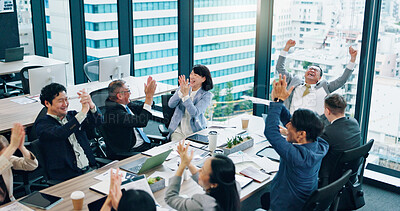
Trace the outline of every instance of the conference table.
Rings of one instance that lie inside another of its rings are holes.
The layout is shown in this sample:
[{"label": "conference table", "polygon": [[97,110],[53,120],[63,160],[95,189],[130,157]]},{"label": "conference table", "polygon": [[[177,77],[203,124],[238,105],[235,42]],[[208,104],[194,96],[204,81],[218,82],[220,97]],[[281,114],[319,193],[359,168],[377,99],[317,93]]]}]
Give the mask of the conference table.
[{"label": "conference table", "polygon": [[[14,123],[18,122],[27,127],[32,126],[36,118],[43,106],[41,104],[38,96],[33,96],[25,95],[15,97],[0,99],[0,134],[10,131]],[[100,82],[99,81],[86,83],[67,87],[67,93],[70,100],[69,110],[79,110],[82,108],[78,98],[77,91],[84,89],[89,93],[99,89],[106,88],[111,81]],[[129,76],[124,78],[131,91],[131,100],[140,100],[145,98],[144,85],[147,81],[147,77],[137,77]],[[163,83],[157,83],[157,87],[154,95],[159,95],[173,91],[177,89],[177,86],[175,86]],[[25,104],[18,103],[17,100],[25,100],[29,101],[33,98],[33,102]]]},{"label": "conference table", "polygon": [[7,62],[0,62],[0,75],[5,75],[15,73],[19,73],[22,68],[29,66],[47,66],[61,64],[67,64],[67,62],[62,61],[40,56],[34,55],[30,55],[28,56],[24,56],[24,59],[19,61]]},{"label": "conference table", "polygon": [[[146,155],[139,154],[120,161],[114,162],[101,168],[45,189],[40,191],[41,192],[57,196],[62,197],[62,201],[51,209],[55,211],[58,210],[73,210],[72,202],[69,195],[74,191],[80,190],[84,192],[85,196],[83,210],[88,210],[87,204],[99,199],[103,197],[104,195],[89,189],[89,187],[100,182],[94,178],[111,168],[117,168],[120,166],[141,158]],[[264,129],[264,120],[260,117],[246,115],[250,120],[247,131],[255,140],[254,146],[244,151],[246,153],[253,156],[256,152],[265,147],[270,146],[269,142],[265,140],[263,133]],[[254,181],[252,182],[241,190],[240,197],[241,201],[242,201],[250,197],[257,192],[263,190],[272,180],[275,174],[272,174],[266,181],[259,183]],[[204,193],[203,189],[190,178],[182,183],[180,195],[192,196],[193,194],[200,193]],[[145,173],[147,177],[155,171],[163,172],[172,176],[175,174],[171,169],[167,167],[168,162],[177,162],[172,159],[169,161],[165,161],[163,165],[154,168]],[[164,197],[167,187],[154,193],[154,196],[157,202],[162,208],[171,209],[164,201]],[[239,116],[221,123],[217,125],[233,126],[237,128],[241,127],[241,116]],[[223,134],[225,130],[225,136],[232,135],[230,129],[221,129],[217,129],[219,134]],[[215,129],[206,129],[199,132],[199,133],[204,134],[211,130],[217,130]],[[169,145],[176,146],[176,143],[171,143],[170,141]],[[217,123],[212,122],[209,126]],[[218,137],[218,141],[223,135]]]}]

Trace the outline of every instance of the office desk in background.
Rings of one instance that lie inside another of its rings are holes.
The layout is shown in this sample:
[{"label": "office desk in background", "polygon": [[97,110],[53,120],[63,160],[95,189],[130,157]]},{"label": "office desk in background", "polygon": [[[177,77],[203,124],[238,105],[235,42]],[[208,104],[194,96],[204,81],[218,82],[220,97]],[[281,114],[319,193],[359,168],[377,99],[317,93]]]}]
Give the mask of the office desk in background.
[{"label": "office desk in background", "polygon": [[[31,103],[27,104],[19,104],[10,100],[20,98],[24,98],[27,96],[19,96],[10,98],[0,99],[0,134],[10,131],[14,123],[18,122],[22,124],[26,127],[32,126],[36,118],[40,111],[43,107],[40,102]],[[69,102],[69,110],[75,110],[79,111],[81,109],[81,105],[79,102],[78,96],[76,93],[80,90],[84,88],[89,92],[91,92],[102,88],[106,88],[111,81],[104,82],[100,82],[96,81],[67,87],[67,93],[70,98],[73,98]],[[131,100],[139,100],[144,99],[145,95],[144,90],[144,84],[147,80],[147,77],[136,77],[130,76],[124,78],[131,90]],[[170,85],[162,83],[157,83],[155,95],[158,95],[173,91],[177,89],[177,86]]]},{"label": "office desk in background", "polygon": [[[72,202],[69,195],[74,191],[79,190],[84,192],[85,196],[83,210],[88,210],[87,204],[105,196],[89,189],[89,187],[100,182],[100,181],[93,178],[111,168],[116,168],[140,158],[144,157],[144,155],[139,154],[105,167],[77,177],[40,191],[41,192],[61,197],[64,199],[50,210],[58,210],[62,211],[69,210],[73,210]],[[258,137],[254,136],[255,140],[254,146],[244,151],[245,152],[251,155],[255,155],[258,150],[270,145],[269,142],[263,141],[262,134],[258,133],[264,130],[264,122],[261,117],[250,116],[250,121],[249,132],[255,134],[256,132]],[[240,199],[242,201],[250,197],[257,192],[260,191],[272,181],[274,174],[270,178],[262,183],[253,182],[241,190]],[[197,193],[204,193],[203,189],[195,182],[191,179],[184,181],[180,190],[180,195],[184,195],[191,196]],[[167,207],[164,199],[166,188],[163,189],[154,193],[156,201],[163,207]],[[146,173],[147,178],[155,171],[159,171],[169,173],[173,176],[176,173],[172,171],[165,165],[160,166],[155,168]],[[234,126],[241,127],[240,116],[234,118],[230,121],[224,123]],[[171,145],[175,143],[167,143]],[[207,132],[207,129],[202,132]],[[221,123],[217,124],[221,126]]]},{"label": "office desk in background", "polygon": [[59,64],[67,64],[67,62],[62,61],[40,56],[34,55],[30,55],[28,56],[24,56],[24,59],[20,61],[8,62],[0,62],[0,75],[12,74],[13,73],[18,73],[20,72],[22,68],[29,66],[47,66]]}]

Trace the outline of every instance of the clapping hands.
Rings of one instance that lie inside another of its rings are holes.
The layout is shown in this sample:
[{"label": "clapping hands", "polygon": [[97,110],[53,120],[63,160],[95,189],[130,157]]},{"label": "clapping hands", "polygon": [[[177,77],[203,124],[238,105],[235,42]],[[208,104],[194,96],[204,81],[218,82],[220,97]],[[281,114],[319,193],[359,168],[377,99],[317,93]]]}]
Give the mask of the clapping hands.
[{"label": "clapping hands", "polygon": [[182,75],[178,77],[178,81],[180,86],[180,90],[183,95],[183,96],[187,96],[189,93],[189,79],[187,79],[186,80],[185,75]]}]

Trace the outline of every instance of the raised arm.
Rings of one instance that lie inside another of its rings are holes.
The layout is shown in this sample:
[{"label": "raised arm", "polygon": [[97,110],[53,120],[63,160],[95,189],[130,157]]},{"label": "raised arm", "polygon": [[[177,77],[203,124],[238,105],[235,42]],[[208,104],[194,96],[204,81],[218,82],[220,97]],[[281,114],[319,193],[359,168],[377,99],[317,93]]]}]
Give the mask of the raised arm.
[{"label": "raised arm", "polygon": [[[287,53],[290,49],[290,48],[295,46],[296,44],[297,43],[293,40],[289,39],[286,44],[281,53],[278,59],[276,67],[276,71],[280,74],[285,75],[286,77],[287,82],[290,83],[293,79],[296,76],[294,76],[285,69],[285,62]],[[298,80],[300,80],[299,78]]]},{"label": "raised arm", "polygon": [[328,83],[328,88],[330,92],[333,92],[343,86],[347,81],[350,77],[354,69],[356,59],[357,55],[357,50],[353,49],[350,45],[349,49],[349,53],[351,57],[350,62],[346,67],[342,75],[338,78],[333,81],[329,82]]}]

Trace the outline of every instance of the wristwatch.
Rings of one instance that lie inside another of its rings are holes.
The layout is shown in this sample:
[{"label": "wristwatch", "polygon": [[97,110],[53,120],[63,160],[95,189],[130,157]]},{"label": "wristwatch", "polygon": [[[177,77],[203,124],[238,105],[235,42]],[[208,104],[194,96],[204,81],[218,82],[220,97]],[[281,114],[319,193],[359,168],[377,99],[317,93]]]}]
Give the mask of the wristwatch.
[{"label": "wristwatch", "polygon": [[284,101],[283,100],[278,98],[274,98],[274,102],[279,102],[283,103]]}]

